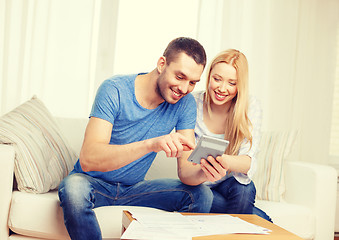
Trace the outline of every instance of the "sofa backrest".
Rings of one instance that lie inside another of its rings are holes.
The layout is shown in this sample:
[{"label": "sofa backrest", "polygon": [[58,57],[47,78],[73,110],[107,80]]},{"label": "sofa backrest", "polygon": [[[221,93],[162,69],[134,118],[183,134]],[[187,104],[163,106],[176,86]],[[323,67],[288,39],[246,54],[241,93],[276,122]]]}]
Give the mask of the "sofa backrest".
[{"label": "sofa backrest", "polygon": [[58,124],[61,129],[62,133],[66,138],[68,142],[72,148],[75,152],[75,153],[79,155],[81,147],[83,142],[85,130],[88,122],[88,118],[56,118],[56,120]]},{"label": "sofa backrest", "polygon": [[[267,200],[279,201],[285,190],[283,167],[283,163],[289,152],[293,144],[297,134],[295,131],[289,131],[285,132],[263,132],[263,136],[259,146],[260,150],[257,156],[258,162],[258,168],[254,178],[254,181],[257,187],[257,193],[258,199]],[[80,118],[76,119],[72,118],[56,118],[61,128],[62,132],[75,152],[79,155],[82,144],[86,127],[88,122],[88,118]],[[178,178],[177,173],[177,162],[176,158],[167,158],[164,152],[159,152],[154,161],[146,176],[146,179],[169,178]]]},{"label": "sofa backrest", "polygon": [[158,153],[146,175],[145,179],[148,180],[160,178],[178,178],[177,173],[177,159],[172,157],[171,158],[167,157],[164,151],[162,151]]}]

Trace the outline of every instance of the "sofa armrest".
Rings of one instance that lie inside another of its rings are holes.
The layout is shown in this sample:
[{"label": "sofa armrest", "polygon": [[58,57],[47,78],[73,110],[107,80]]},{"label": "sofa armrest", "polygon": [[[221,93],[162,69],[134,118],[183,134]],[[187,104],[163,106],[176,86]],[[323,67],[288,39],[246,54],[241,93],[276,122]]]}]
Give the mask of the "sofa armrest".
[{"label": "sofa armrest", "polygon": [[9,235],[9,231],[7,222],[8,220],[9,211],[12,193],[13,184],[14,162],[15,152],[13,147],[9,145],[0,144],[0,188],[1,197],[0,198],[0,239],[7,239]]},{"label": "sofa armrest", "polygon": [[286,189],[284,197],[284,201],[290,203],[303,205],[309,207],[315,215],[316,219],[315,239],[333,239],[335,219],[336,198],[337,190],[337,172],[332,166],[310,163],[289,161],[285,163],[285,181]]}]

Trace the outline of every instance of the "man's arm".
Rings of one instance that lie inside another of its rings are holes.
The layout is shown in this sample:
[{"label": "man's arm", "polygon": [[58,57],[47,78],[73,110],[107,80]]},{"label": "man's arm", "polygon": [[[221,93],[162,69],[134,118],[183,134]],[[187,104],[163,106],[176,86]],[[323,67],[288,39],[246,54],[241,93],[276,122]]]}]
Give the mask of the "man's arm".
[{"label": "man's arm", "polygon": [[104,172],[118,169],[138,159],[148,153],[154,151],[154,152],[165,151],[168,157],[180,157],[184,149],[194,149],[194,144],[178,133],[171,134],[149,139],[123,145],[115,145],[109,144],[113,125],[108,121],[95,117],[91,117],[86,129],[84,140],[80,154],[80,162],[81,166],[84,171],[100,171]]},{"label": "man's arm", "polygon": [[83,143],[80,153],[80,162],[81,166],[84,171],[100,171],[104,172],[113,170],[118,169],[124,166],[146,154],[150,151],[144,141],[123,145],[109,145],[113,125],[109,122],[105,120],[99,118],[91,117],[87,126]]}]

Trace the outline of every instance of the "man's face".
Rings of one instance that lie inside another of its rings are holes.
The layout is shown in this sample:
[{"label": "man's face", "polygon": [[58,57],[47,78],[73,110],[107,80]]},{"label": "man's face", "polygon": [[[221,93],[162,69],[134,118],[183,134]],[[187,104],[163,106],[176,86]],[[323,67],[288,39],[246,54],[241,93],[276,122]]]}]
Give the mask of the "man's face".
[{"label": "man's face", "polygon": [[193,58],[188,56],[183,52],[178,54],[176,58],[167,66],[165,58],[160,58],[158,62],[158,69],[160,74],[157,80],[157,89],[158,93],[163,99],[169,103],[173,104],[179,101],[183,97],[189,93],[192,92],[197,82],[199,82],[204,66],[196,63]]}]

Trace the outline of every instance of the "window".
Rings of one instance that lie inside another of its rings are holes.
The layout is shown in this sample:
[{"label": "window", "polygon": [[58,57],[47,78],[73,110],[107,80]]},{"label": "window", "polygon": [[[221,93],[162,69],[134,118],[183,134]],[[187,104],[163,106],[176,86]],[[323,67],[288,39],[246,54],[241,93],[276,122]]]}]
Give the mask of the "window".
[{"label": "window", "polygon": [[119,2],[118,24],[116,43],[116,49],[114,65],[114,74],[127,74],[151,71],[156,67],[157,60],[161,56],[167,45],[173,39],[182,36],[196,38],[198,25],[198,17],[199,1],[191,0],[187,1],[175,0],[170,1],[164,0],[149,0],[145,1],[133,0],[125,0]]}]

